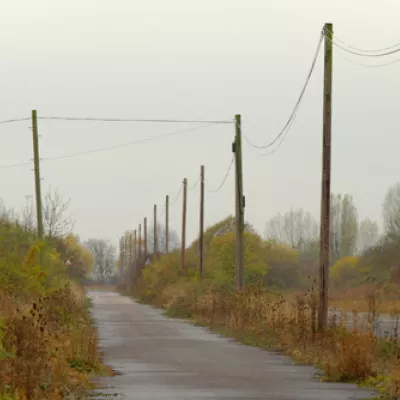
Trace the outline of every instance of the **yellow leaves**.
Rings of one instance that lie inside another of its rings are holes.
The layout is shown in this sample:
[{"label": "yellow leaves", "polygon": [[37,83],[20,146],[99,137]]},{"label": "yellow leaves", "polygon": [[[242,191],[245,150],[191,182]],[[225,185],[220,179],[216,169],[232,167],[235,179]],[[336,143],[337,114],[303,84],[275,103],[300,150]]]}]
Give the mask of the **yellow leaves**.
[{"label": "yellow leaves", "polygon": [[28,267],[34,265],[36,261],[37,256],[39,253],[39,248],[37,244],[35,244],[31,246],[26,257],[25,258],[23,263],[23,267]]},{"label": "yellow leaves", "polygon": [[360,258],[353,256],[349,256],[338,260],[331,269],[331,275],[334,280],[339,283],[349,283],[353,280],[361,279],[362,275],[363,275],[363,271],[360,267]]}]

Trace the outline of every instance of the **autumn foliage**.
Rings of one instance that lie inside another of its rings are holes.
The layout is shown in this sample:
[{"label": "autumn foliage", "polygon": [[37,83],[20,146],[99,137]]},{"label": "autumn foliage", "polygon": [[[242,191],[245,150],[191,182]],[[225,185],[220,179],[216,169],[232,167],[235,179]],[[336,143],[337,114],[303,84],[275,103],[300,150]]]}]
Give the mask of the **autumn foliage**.
[{"label": "autumn foliage", "polygon": [[[63,399],[67,393],[79,393],[87,384],[88,374],[98,371],[102,368],[96,352],[96,332],[91,326],[88,311],[88,305],[82,288],[76,283],[76,279],[85,276],[90,269],[92,262],[90,255],[73,235],[39,241],[35,233],[20,225],[18,221],[3,217],[0,221],[0,399],[9,400]],[[72,261],[71,269],[65,266],[66,256]]]}]

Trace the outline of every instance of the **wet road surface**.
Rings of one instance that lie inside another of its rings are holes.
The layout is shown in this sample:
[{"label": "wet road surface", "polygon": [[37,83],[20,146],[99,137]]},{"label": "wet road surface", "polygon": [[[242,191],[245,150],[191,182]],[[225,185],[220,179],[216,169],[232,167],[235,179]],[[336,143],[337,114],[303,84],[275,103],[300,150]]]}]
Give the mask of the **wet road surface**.
[{"label": "wet road surface", "polygon": [[224,399],[241,400],[257,399],[280,400],[353,400],[370,398],[373,394],[370,390],[360,389],[354,385],[318,382],[315,376],[316,370],[308,366],[294,365],[289,358],[252,347],[242,345],[232,340],[210,333],[207,329],[193,326],[186,322],[165,317],[161,311],[145,305],[138,304],[127,298],[113,292],[97,292],[93,291],[88,293],[93,302],[92,314],[99,331],[100,348],[104,355],[104,362],[120,374],[114,377],[101,378],[98,383],[104,388],[95,391],[93,399],[175,400],[204,400],[209,399],[220,400]]}]

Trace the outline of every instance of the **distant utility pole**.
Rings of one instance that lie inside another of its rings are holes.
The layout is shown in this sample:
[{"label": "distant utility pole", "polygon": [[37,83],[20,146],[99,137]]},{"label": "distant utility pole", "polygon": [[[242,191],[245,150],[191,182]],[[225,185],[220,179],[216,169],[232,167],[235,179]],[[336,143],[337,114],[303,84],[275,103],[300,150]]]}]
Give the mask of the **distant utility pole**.
[{"label": "distant utility pole", "polygon": [[181,268],[183,272],[185,268],[185,261],[186,239],[186,224],[187,202],[187,178],[184,178],[183,183],[183,194],[182,215],[182,228],[181,249]]},{"label": "distant utility pole", "polygon": [[41,186],[40,171],[39,143],[38,134],[37,111],[32,109],[32,124],[33,142],[34,164],[35,188],[36,199],[37,217],[37,226],[39,239],[43,239],[44,233],[42,211]]},{"label": "distant utility pole", "polygon": [[128,238],[129,242],[129,264],[128,262],[130,274],[131,278],[129,279],[132,279],[133,273],[133,267],[132,256],[133,250],[132,252],[133,242],[133,238],[132,234],[129,234]]},{"label": "distant utility pole", "polygon": [[141,224],[139,224],[138,233],[138,261],[139,267],[141,267],[142,259],[142,237],[141,228]]},{"label": "distant utility pole", "polygon": [[169,195],[166,195],[165,210],[165,253],[168,254],[169,250]]},{"label": "distant utility pole", "polygon": [[333,27],[331,23],[326,23],[324,27],[324,78],[323,101],[323,141],[322,156],[323,160],[322,165],[322,186],[321,209],[320,232],[320,267],[319,271],[320,279],[320,297],[318,315],[318,328],[321,332],[327,328],[328,316],[328,299],[330,251],[330,206],[331,184],[331,134],[332,100],[332,53]]},{"label": "distant utility pole", "polygon": [[133,241],[133,259],[132,263],[133,275],[133,280],[136,278],[137,274],[137,232],[138,231],[134,230]]},{"label": "distant utility pole", "polygon": [[201,165],[200,178],[200,222],[199,245],[200,267],[199,275],[200,273],[200,275],[201,280],[203,278],[203,274],[204,250],[204,174],[205,176],[204,169],[204,165]]},{"label": "distant utility pole", "polygon": [[233,148],[235,155],[236,179],[236,247],[237,245],[236,254],[236,281],[238,290],[242,290],[244,287],[244,217],[245,199],[243,193],[243,176],[242,153],[241,126],[241,115],[235,115],[235,142]]},{"label": "distant utility pole", "polygon": [[147,261],[148,253],[148,242],[147,225],[147,219],[145,216],[144,220],[143,229],[143,243],[144,259],[145,263]]},{"label": "distant utility pole", "polygon": [[129,235],[126,233],[125,232],[124,239],[124,264],[126,268],[126,274],[127,284],[129,284],[131,271],[130,270],[130,263],[129,265],[130,254],[129,256],[130,250],[129,243],[128,243],[130,235]]},{"label": "distant utility pole", "polygon": [[123,282],[125,278],[125,274],[124,255],[124,244],[123,237],[121,237],[119,242],[120,252],[120,277]]},{"label": "distant utility pole", "polygon": [[155,203],[154,208],[154,235],[153,233],[154,239],[154,254],[155,258],[157,258],[158,248],[158,243],[157,226],[157,206]]}]

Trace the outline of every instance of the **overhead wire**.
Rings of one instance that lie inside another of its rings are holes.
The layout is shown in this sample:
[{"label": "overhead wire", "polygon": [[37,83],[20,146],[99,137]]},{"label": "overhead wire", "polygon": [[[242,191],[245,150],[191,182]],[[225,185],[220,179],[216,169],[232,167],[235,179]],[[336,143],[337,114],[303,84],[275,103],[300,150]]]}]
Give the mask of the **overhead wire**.
[{"label": "overhead wire", "polygon": [[31,119],[30,117],[26,117],[24,118],[12,119],[4,120],[0,121],[0,124],[5,124],[17,122],[26,121],[32,120]]},{"label": "overhead wire", "polygon": [[23,166],[31,164],[33,161],[34,160],[30,160],[30,161],[18,163],[5,165],[0,165],[0,169],[9,169]]},{"label": "overhead wire", "polygon": [[183,130],[151,137],[125,143],[86,151],[69,154],[59,156],[51,157],[47,157],[40,159],[43,161],[50,161],[63,159],[75,157],[85,155],[111,150],[124,147],[143,143],[164,138],[182,134],[209,127],[215,123],[209,123],[209,124]]},{"label": "overhead wire", "polygon": [[180,187],[173,201],[170,203],[170,207],[171,207],[176,203],[180,196],[183,188],[183,183],[181,183]]},{"label": "overhead wire", "polygon": [[341,49],[336,46],[334,46],[335,50],[336,53],[349,62],[358,66],[370,68],[377,68],[386,67],[397,63],[400,62],[400,59],[395,59],[383,64],[376,64],[374,65],[361,63],[351,59],[350,57],[346,56],[346,55]]},{"label": "overhead wire", "polygon": [[[243,135],[248,144],[258,149],[263,149],[271,147],[283,136],[285,141],[285,139],[296,117],[297,113],[299,109],[305,93],[308,86],[313,73],[315,69],[315,67],[321,47],[324,35],[323,32],[321,32],[318,43],[316,52],[313,58],[312,63],[305,82],[295,105],[292,112],[289,117],[286,123],[274,140],[265,145],[258,145],[253,142],[245,135]],[[281,142],[280,146],[284,142]]]},{"label": "overhead wire", "polygon": [[194,190],[196,188],[200,181],[201,177],[200,174],[197,180],[193,186],[188,188],[190,190]]},{"label": "overhead wire", "polygon": [[122,118],[111,118],[89,117],[69,117],[47,116],[42,117],[38,117],[38,120],[50,120],[73,121],[88,121],[111,122],[123,122],[156,123],[195,123],[218,124],[231,124],[235,121],[231,120],[190,120],[168,119],[144,119]]},{"label": "overhead wire", "polygon": [[[364,49],[350,45],[341,39],[335,34],[332,41],[328,38],[334,45],[349,53],[363,57],[383,57],[388,55],[392,55],[400,52],[400,43],[383,48],[379,49]],[[333,35],[332,31],[327,30],[327,32]]]},{"label": "overhead wire", "polygon": [[233,156],[230,163],[225,175],[219,186],[214,190],[207,190],[208,193],[210,193],[214,194],[220,191],[226,182],[228,178],[233,165],[234,164],[235,156]]}]

